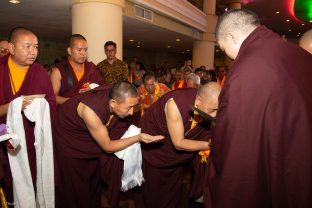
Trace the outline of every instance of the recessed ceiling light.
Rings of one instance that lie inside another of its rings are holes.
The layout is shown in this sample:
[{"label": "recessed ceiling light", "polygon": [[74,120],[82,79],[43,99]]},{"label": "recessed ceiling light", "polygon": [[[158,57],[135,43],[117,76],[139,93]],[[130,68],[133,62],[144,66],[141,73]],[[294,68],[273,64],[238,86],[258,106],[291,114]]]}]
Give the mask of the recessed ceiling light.
[{"label": "recessed ceiling light", "polygon": [[286,22],[290,22],[289,18],[288,20],[287,18]]},{"label": "recessed ceiling light", "polygon": [[174,41],[178,42],[182,41],[178,38]]},{"label": "recessed ceiling light", "polygon": [[304,26],[306,24],[303,23],[300,25]]},{"label": "recessed ceiling light", "polygon": [[131,39],[128,41],[132,42],[135,40]]},{"label": "recessed ceiling light", "polygon": [[191,50],[189,49],[185,50],[188,52]]},{"label": "recessed ceiling light", "polygon": [[18,4],[22,2],[19,0],[9,0],[9,2],[13,4]]},{"label": "recessed ceiling light", "polygon": [[280,12],[278,11],[276,11],[276,14],[280,14]]},{"label": "recessed ceiling light", "polygon": [[140,45],[137,45],[137,48],[140,48]]},{"label": "recessed ceiling light", "polygon": [[287,31],[291,32],[293,30],[290,29]]},{"label": "recessed ceiling light", "polygon": [[171,48],[170,44],[169,46],[168,44],[167,48]]}]

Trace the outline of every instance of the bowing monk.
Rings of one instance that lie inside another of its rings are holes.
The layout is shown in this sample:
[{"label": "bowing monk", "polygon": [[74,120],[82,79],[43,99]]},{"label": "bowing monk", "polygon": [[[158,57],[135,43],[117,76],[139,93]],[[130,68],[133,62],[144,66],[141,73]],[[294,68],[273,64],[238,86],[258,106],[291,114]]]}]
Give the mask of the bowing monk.
[{"label": "bowing monk", "polygon": [[101,207],[101,172],[100,168],[101,164],[100,159],[102,155],[118,151],[140,141],[146,143],[155,142],[163,138],[162,136],[153,136],[143,133],[135,136],[120,140],[111,140],[111,133],[120,130],[120,123],[124,117],[133,114],[133,108],[138,102],[138,95],[135,87],[128,82],[119,82],[112,87],[108,86],[99,87],[95,89],[74,97],[60,107],[56,114],[54,122],[54,132],[56,148],[56,154],[59,165],[60,177],[60,197],[56,203],[61,207],[71,208]]},{"label": "bowing monk", "polygon": [[87,62],[88,52],[88,48],[87,41],[83,35],[77,34],[72,34],[69,40],[69,47],[67,48],[67,52],[69,56],[67,60],[63,63],[57,64],[52,70],[50,77],[53,87],[56,98],[57,105],[61,105],[71,97],[80,93],[84,92],[94,87],[91,84],[103,85],[104,83],[100,75],[98,70],[95,65],[91,62]]},{"label": "bowing monk", "polygon": [[141,197],[138,197],[137,204],[138,207],[154,208],[163,208],[168,207],[172,208],[179,207],[182,195],[183,166],[192,162],[198,154],[198,151],[209,149],[210,143],[210,138],[211,122],[203,119],[193,110],[192,105],[205,113],[213,117],[216,113],[218,104],[218,96],[221,89],[217,83],[207,83],[198,89],[192,88],[179,89],[167,93],[160,98],[147,110],[141,120],[140,124],[143,132],[153,135],[162,135],[166,138],[161,142],[149,145],[142,145],[142,152],[143,162],[142,167],[145,183],[142,190]]},{"label": "bowing monk", "polygon": [[211,157],[212,161],[209,173],[209,184],[213,206],[205,206],[218,208],[235,207],[243,208],[286,207],[306,208],[312,206],[312,93],[311,89],[312,77],[312,59],[310,54],[295,44],[284,41],[281,37],[264,26],[261,26],[257,15],[250,11],[242,9],[235,9],[228,12],[219,18],[216,29],[216,39],[221,49],[234,61],[221,92],[219,100],[219,108],[216,120],[215,132],[212,138]]},{"label": "bowing monk", "polygon": [[[28,29],[21,27],[17,27],[12,30],[10,34],[8,48],[10,53],[2,58],[0,60],[0,81],[1,85],[0,92],[0,123],[6,123],[6,120],[9,103],[16,98],[23,95],[45,94],[45,98],[48,102],[50,106],[50,111],[53,116],[56,107],[53,89],[46,70],[42,66],[35,62],[38,52],[38,40],[35,34]],[[34,187],[36,187],[36,178],[37,174],[36,169],[36,163],[34,127],[34,123],[26,119],[23,113],[23,124],[25,131],[25,135],[29,162],[32,179]],[[3,143],[2,145],[5,156],[6,163],[4,181],[4,189],[8,203],[13,204],[13,196],[12,177],[6,151],[7,151],[6,147]],[[32,101],[24,99],[22,109],[23,109],[32,102]]]}]

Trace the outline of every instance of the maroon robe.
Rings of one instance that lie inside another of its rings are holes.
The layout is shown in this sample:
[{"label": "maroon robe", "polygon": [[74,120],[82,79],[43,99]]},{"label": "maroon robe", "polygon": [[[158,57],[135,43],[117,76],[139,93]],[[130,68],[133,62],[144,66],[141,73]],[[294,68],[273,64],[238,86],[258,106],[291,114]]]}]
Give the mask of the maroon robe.
[{"label": "maroon robe", "polygon": [[[179,207],[179,202],[181,201],[183,173],[183,166],[190,163],[195,159],[198,152],[192,152],[176,150],[171,140],[167,125],[165,113],[164,111],[166,103],[170,98],[173,98],[181,114],[184,126],[185,138],[190,139],[208,141],[210,137],[210,128],[211,126],[209,122],[202,122],[197,124],[194,128],[190,130],[191,126],[191,120],[193,112],[190,106],[194,104],[197,92],[197,89],[178,89],[164,95],[148,109],[142,118],[140,123],[143,133],[147,133],[153,135],[161,135],[165,136],[165,139],[158,143],[150,144],[146,145],[142,143],[142,149],[143,163],[142,168],[145,181],[143,188],[143,204],[139,205],[140,206],[150,208],[156,207],[154,208],[171,207],[169,208]],[[201,188],[201,192],[193,197],[198,197],[203,193]],[[203,180],[203,177],[199,178],[197,176],[196,180]],[[197,171],[204,171],[204,168],[202,168]],[[194,184],[203,184],[201,181]],[[201,174],[195,174],[200,176]]]},{"label": "maroon robe", "polygon": [[[104,125],[108,123],[110,116],[109,103],[109,94],[110,86],[104,87],[100,87],[74,97],[69,100],[60,107],[56,114],[53,126],[54,136],[56,147],[56,154],[59,166],[60,180],[60,195],[56,202],[57,206],[62,207],[100,207],[101,197],[101,176],[107,176],[112,180],[109,185],[115,192],[108,197],[118,201],[118,195],[116,197],[116,190],[118,190],[118,194],[121,186],[121,177],[123,169],[123,162],[117,158],[112,154],[105,153],[92,137],[84,122],[77,114],[77,105],[81,102],[91,108],[98,116]],[[126,130],[124,121],[114,116],[107,126],[109,134],[112,139],[119,139],[122,134]],[[110,168],[110,173],[104,170]]]},{"label": "maroon robe", "polygon": [[[78,94],[84,83],[95,83],[99,85],[103,85],[104,83],[99,73],[99,71],[93,63],[91,62],[86,61],[84,64],[84,74],[80,80],[78,81],[74,71],[69,62],[68,60],[63,66],[63,64],[59,64],[56,66],[59,70],[61,74],[62,77],[61,82],[61,88],[59,94],[60,96],[67,97],[71,97]],[[66,70],[64,66],[64,65],[67,65]],[[72,85],[68,83],[72,82]]]},{"label": "maroon robe", "polygon": [[[262,208],[266,207],[281,208],[303,208],[312,207],[312,92],[311,88],[312,78],[312,56],[308,53],[294,44],[285,41],[264,26],[260,26],[248,36],[241,46],[237,57],[229,71],[226,81],[219,98],[219,109],[212,144],[212,161],[209,171],[209,190],[212,194],[213,207],[220,208],[232,207],[247,208]],[[211,208],[208,203],[206,207]]]},{"label": "maroon robe", "polygon": [[[22,95],[45,94],[45,98],[48,102],[50,106],[51,118],[52,118],[56,108],[55,97],[51,83],[47,72],[42,66],[37,63],[33,63],[29,68],[27,72],[24,80],[18,92],[14,96],[12,90],[10,80],[8,64],[8,60],[9,54],[5,58],[1,59],[0,66],[0,81],[1,85],[0,92],[0,105],[9,103],[16,98]],[[34,143],[35,142],[34,131],[35,123],[31,122],[23,115],[23,121],[28,154],[29,163],[34,186],[36,186],[36,157]],[[6,150],[6,146],[2,142],[2,148],[4,152],[6,163],[5,169],[4,186],[5,193],[8,201],[12,202],[13,200],[12,178],[10,169]],[[6,123],[6,115],[1,117],[0,118],[0,123]]]}]

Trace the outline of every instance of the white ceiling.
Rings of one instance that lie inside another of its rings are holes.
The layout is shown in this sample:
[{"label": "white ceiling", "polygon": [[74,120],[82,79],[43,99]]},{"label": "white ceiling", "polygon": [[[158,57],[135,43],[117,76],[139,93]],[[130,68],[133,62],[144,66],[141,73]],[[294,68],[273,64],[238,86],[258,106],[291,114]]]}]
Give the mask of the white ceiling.
[{"label": "white ceiling", "polygon": [[[8,2],[8,0],[0,0],[0,37],[7,37],[10,30],[17,26],[24,26],[30,28],[37,34],[40,39],[60,41],[66,41],[71,34],[71,6],[74,0],[25,0],[20,4],[15,5]],[[189,37],[180,34],[174,31],[170,31],[139,20],[134,19],[124,16],[123,20],[124,42],[124,47],[136,47],[139,40],[141,47],[150,50],[164,50],[174,52],[180,52],[188,50],[192,50],[192,45],[193,39]],[[251,3],[243,6],[254,11],[259,15],[263,23],[278,33],[291,37],[297,37],[298,33],[302,33],[312,27],[312,23],[307,23],[302,27],[300,22],[291,21],[287,24],[285,20],[290,17],[287,13],[286,2],[289,0],[247,0]],[[217,0],[218,5],[217,12],[220,13],[220,8],[223,9],[225,7],[221,5],[228,0]],[[182,41],[178,43],[174,39],[179,37]],[[281,13],[278,15],[274,14],[278,9]],[[134,39],[134,42],[129,42],[128,39]],[[172,45],[170,49],[167,48],[168,45]]]},{"label": "white ceiling", "polygon": [[0,0],[0,32],[1,36],[7,36],[11,29],[17,26],[24,26],[32,29],[39,37],[44,39],[59,40],[63,40],[71,34],[71,7],[73,0],[23,0],[23,2],[19,4],[12,4],[7,1],[9,0]]},{"label": "white ceiling", "polygon": [[[0,37],[7,37],[11,29],[17,26],[21,26],[28,27],[36,33],[40,39],[62,41],[67,41],[67,39],[71,34],[71,6],[74,0],[22,0],[23,2],[15,5],[8,2],[8,0],[0,0]],[[136,48],[139,42],[141,48],[152,50],[164,50],[172,52],[185,52],[188,50],[192,50],[192,43],[193,39],[189,37],[173,31],[170,31],[142,21],[124,16],[123,18],[124,46],[127,47]],[[179,37],[182,41],[178,43],[174,40]],[[135,40],[134,42],[129,42],[129,38]],[[167,45],[171,45],[171,49],[168,49]]]}]

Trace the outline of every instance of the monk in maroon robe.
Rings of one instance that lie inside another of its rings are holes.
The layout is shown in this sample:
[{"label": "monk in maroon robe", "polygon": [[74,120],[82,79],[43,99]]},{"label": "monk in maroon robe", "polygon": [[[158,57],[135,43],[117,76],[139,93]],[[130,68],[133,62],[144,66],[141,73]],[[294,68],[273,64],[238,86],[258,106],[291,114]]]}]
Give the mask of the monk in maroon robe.
[{"label": "monk in maroon robe", "polygon": [[219,98],[219,108],[216,120],[215,132],[212,139],[212,158],[208,186],[212,195],[212,201],[213,207],[220,208],[234,207],[245,208],[264,208],[268,207],[279,208],[293,207],[300,208],[312,207],[312,92],[311,88],[312,78],[312,55],[296,45],[285,41],[278,35],[260,24],[257,15],[247,10],[230,10],[220,18],[216,30],[217,42],[230,58],[235,59]]},{"label": "monk in maroon robe", "polygon": [[[40,65],[34,62],[37,56],[38,50],[38,41],[36,35],[26,28],[16,28],[12,30],[10,37],[9,46],[10,54],[0,60],[0,81],[1,85],[0,92],[0,123],[6,123],[6,116],[9,103],[16,98],[22,95],[26,95],[45,94],[45,98],[48,102],[50,106],[50,112],[52,117],[56,107],[55,98],[50,80],[46,70]],[[36,162],[34,129],[35,123],[28,121],[23,114],[23,122],[27,147],[29,163],[34,187],[36,187]],[[4,182],[4,189],[8,202],[13,203],[13,195],[12,178],[6,150],[6,145],[2,144],[6,162]],[[25,70],[25,76],[19,88],[15,87],[12,74],[14,73],[8,64],[9,59],[14,67],[24,70]],[[30,100],[24,100],[23,104],[23,108],[30,104]]]},{"label": "monk in maroon robe", "polygon": [[146,143],[154,142],[164,138],[161,136],[152,136],[142,133],[138,135],[120,140],[111,140],[110,132],[116,136],[118,131],[125,129],[120,125],[121,119],[133,113],[133,108],[138,102],[138,95],[135,87],[128,82],[121,82],[116,84],[111,88],[108,86],[97,88],[74,97],[60,107],[56,114],[53,127],[56,146],[56,153],[59,165],[60,179],[60,198],[56,198],[58,207],[74,208],[97,207],[101,207],[101,170],[100,168],[102,164],[100,158],[106,154],[121,150],[137,142],[142,141]]},{"label": "monk in maroon robe", "polygon": [[[202,86],[198,89],[180,89],[167,93],[151,106],[146,112],[142,118],[140,124],[143,132],[154,135],[155,134],[165,135],[165,139],[160,143],[149,145],[142,145],[142,149],[143,163],[142,168],[145,181],[143,188],[142,198],[137,201],[137,207],[156,208],[163,208],[168,207],[173,208],[178,207],[181,200],[182,192],[183,166],[192,163],[199,151],[209,149],[210,129],[211,125],[210,121],[204,121],[193,111],[191,106],[196,106],[197,108],[210,115],[215,116],[218,103],[218,97],[220,90],[220,86],[215,83],[209,83]],[[201,196],[203,189],[201,187],[201,192],[198,193],[197,198]],[[203,184],[201,181],[194,184]],[[204,177],[198,178],[203,181]],[[202,171],[205,170],[202,165]]]},{"label": "monk in maroon robe", "polygon": [[86,38],[79,34],[73,34],[70,38],[69,42],[69,46],[67,50],[69,55],[68,60],[62,63],[56,65],[53,69],[51,75],[51,80],[56,97],[56,101],[58,105],[62,104],[68,99],[73,96],[91,89],[92,88],[92,84],[103,85],[104,83],[99,73],[99,71],[93,63],[87,61],[88,54],[87,51],[88,47]]}]

